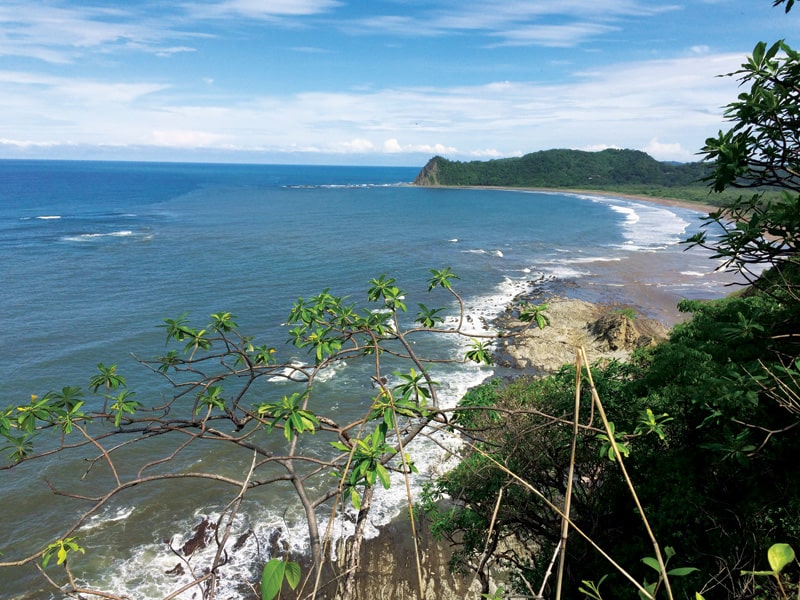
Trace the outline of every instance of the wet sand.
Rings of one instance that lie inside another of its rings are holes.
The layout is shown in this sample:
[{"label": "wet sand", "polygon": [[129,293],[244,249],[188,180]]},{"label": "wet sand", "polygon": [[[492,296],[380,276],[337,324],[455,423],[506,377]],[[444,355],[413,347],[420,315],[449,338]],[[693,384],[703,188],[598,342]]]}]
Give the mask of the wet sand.
[{"label": "wet sand", "polygon": [[563,188],[512,187],[496,186],[436,186],[445,188],[450,187],[457,189],[474,189],[519,191],[553,193],[576,194],[601,197],[614,197],[645,202],[667,206],[679,207],[697,211],[705,214],[718,208],[712,204],[671,198],[656,197],[642,194],[633,194],[610,191]]}]

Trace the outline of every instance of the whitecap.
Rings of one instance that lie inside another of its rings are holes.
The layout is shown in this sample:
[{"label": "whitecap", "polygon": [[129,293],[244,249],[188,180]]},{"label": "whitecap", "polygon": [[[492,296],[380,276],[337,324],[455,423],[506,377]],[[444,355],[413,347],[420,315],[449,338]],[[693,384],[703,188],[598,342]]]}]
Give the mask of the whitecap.
[{"label": "whitecap", "polygon": [[684,237],[690,222],[679,215],[677,210],[666,206],[649,203],[638,202],[610,197],[593,197],[592,200],[606,205],[612,210],[623,215],[624,219],[622,225],[625,242],[620,246],[624,249],[633,251],[662,249],[679,243]]},{"label": "whitecap", "polygon": [[105,233],[88,233],[63,236],[60,240],[66,242],[85,243],[100,242],[117,238],[133,238],[142,241],[146,241],[152,239],[152,233],[138,233],[131,230],[119,230]]},{"label": "whitecap", "polygon": [[96,529],[109,523],[121,521],[125,520],[131,516],[135,510],[135,506],[125,506],[114,509],[109,509],[99,514],[92,516],[83,527],[85,529]]},{"label": "whitecap", "polygon": [[292,360],[289,364],[278,372],[279,373],[268,378],[268,381],[272,383],[283,383],[291,381],[296,382],[304,382],[308,380],[308,378],[304,370],[308,365],[302,361]]}]

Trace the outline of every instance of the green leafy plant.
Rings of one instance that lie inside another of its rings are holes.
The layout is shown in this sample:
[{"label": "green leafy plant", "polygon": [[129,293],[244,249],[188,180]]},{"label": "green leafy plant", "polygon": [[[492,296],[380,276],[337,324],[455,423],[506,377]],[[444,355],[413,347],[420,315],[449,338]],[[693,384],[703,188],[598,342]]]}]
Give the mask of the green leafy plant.
[{"label": "green leafy plant", "polygon": [[741,571],[742,575],[766,576],[774,578],[782,596],[785,600],[788,596],[781,579],[781,574],[786,567],[796,560],[794,549],[789,544],[783,543],[775,543],[768,550],[767,557],[771,570],[767,571]]},{"label": "green leafy plant", "polygon": [[548,306],[547,304],[533,305],[529,303],[524,303],[520,308],[520,320],[527,323],[535,323],[537,327],[541,330],[550,324],[550,320],[546,313]]},{"label": "green leafy plant", "polygon": [[319,426],[320,422],[314,413],[301,407],[306,398],[306,393],[294,393],[289,396],[284,396],[280,403],[265,403],[258,406],[257,413],[260,418],[269,418],[273,419],[268,429],[273,429],[278,423],[282,423],[285,437],[287,441],[292,442],[296,436],[306,432],[313,434]]},{"label": "green leafy plant", "polygon": [[284,583],[288,584],[292,590],[296,589],[300,581],[301,575],[301,568],[298,563],[280,559],[271,559],[264,566],[262,571],[261,586],[261,600],[273,600],[279,596]]},{"label": "green leafy plant", "polygon": [[[664,574],[658,560],[653,557],[645,557],[641,561],[658,573],[657,581],[650,583],[646,579],[643,585],[649,596],[640,590],[639,595],[642,600],[649,600],[649,598],[655,598],[660,588],[664,582]],[[680,567],[667,570],[665,574],[669,577],[685,577],[699,570],[694,567]],[[664,562],[665,567],[675,555],[675,551],[672,547],[668,546],[663,549],[665,557]]]},{"label": "green leafy plant", "polygon": [[42,566],[46,568],[54,556],[57,560],[57,565],[62,565],[66,563],[71,552],[79,552],[85,555],[85,549],[79,545],[74,537],[68,537],[57,541],[48,545],[42,553]]},{"label": "green leafy plant", "polygon": [[617,452],[614,447],[615,445],[619,453],[624,457],[630,456],[630,448],[626,441],[627,434],[615,431],[615,425],[612,421],[608,423],[609,430],[613,436],[615,444],[611,443],[611,438],[605,433],[596,434],[597,439],[601,441],[600,456],[605,457],[612,461],[617,460]]},{"label": "green leafy plant", "polygon": [[585,580],[581,582],[578,591],[593,600],[603,600],[600,590],[602,584],[609,575],[603,575],[597,583]]},{"label": "green leafy plant", "polygon": [[615,313],[625,317],[631,320],[635,320],[637,318],[638,314],[635,309],[628,307],[616,309]]}]

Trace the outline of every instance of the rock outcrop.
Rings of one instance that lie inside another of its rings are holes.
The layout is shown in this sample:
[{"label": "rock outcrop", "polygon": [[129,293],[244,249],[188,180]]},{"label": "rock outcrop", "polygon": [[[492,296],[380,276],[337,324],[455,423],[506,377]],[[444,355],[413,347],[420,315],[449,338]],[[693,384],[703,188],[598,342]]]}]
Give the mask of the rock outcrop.
[{"label": "rock outcrop", "polygon": [[[528,370],[543,374],[553,372],[564,364],[574,362],[578,348],[583,347],[590,361],[605,359],[626,360],[635,349],[654,344],[668,336],[668,329],[657,321],[639,316],[632,318],[627,310],[622,310],[618,307],[603,306],[576,299],[554,298],[546,301],[548,307],[545,313],[550,321],[550,325],[541,330],[534,326],[517,336],[503,339],[496,352],[496,362],[502,366]],[[501,327],[510,331],[521,330],[527,324],[520,321],[512,307],[498,320]]]},{"label": "rock outcrop", "polygon": [[439,179],[439,161],[440,157],[434,157],[428,161],[414,180],[414,184],[420,186],[436,186],[440,184]]}]

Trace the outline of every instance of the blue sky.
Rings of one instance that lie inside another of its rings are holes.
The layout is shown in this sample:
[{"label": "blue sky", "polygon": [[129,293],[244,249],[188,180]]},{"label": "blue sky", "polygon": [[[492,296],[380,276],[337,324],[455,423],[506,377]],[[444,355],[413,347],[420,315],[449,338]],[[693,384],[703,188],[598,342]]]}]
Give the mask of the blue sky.
[{"label": "blue sky", "polygon": [[705,139],[725,127],[721,108],[738,94],[736,79],[716,77],[736,69],[759,40],[798,42],[799,9],[787,15],[770,0],[212,0],[144,1],[3,0],[0,4],[0,158],[63,158],[345,164],[421,165],[435,153],[459,160],[490,159],[552,148],[601,149],[609,147],[642,149],[660,160],[694,160]]}]

